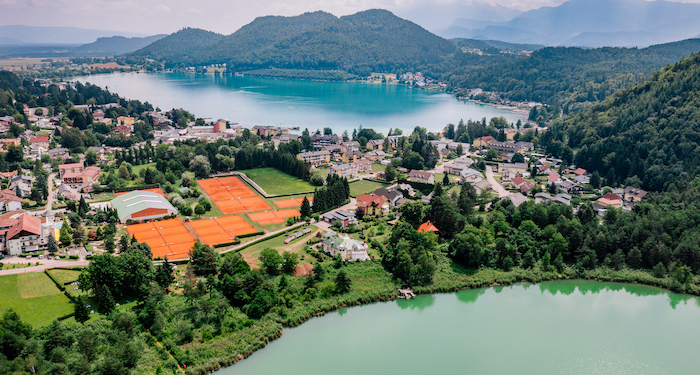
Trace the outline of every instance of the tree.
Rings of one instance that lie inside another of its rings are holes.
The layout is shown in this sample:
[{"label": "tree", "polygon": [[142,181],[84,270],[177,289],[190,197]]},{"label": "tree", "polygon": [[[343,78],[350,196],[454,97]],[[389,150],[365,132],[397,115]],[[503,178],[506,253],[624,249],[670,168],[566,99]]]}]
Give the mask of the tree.
[{"label": "tree", "polygon": [[335,282],[335,289],[336,293],[340,294],[344,294],[350,291],[352,283],[351,279],[348,276],[344,270],[341,270],[336,277]]},{"label": "tree", "polygon": [[97,162],[97,158],[98,156],[96,152],[92,150],[88,150],[85,154],[85,161],[88,166],[91,166],[96,164]]},{"label": "tree", "polygon": [[194,211],[197,215],[201,217],[201,215],[205,213],[206,211],[202,205],[201,204],[197,204],[195,207]]},{"label": "tree", "polygon": [[392,164],[388,165],[384,172],[384,174],[385,180],[390,182],[396,179],[397,173],[396,169]]},{"label": "tree", "polygon": [[263,267],[267,273],[272,274],[276,274],[279,266],[283,263],[283,259],[280,255],[276,249],[267,248],[262,251],[259,257],[260,261],[263,263]]},{"label": "tree", "polygon": [[59,249],[58,248],[57,243],[53,235],[49,235],[49,237],[47,243],[47,249],[49,253],[49,254],[53,254],[57,252],[58,252]]},{"label": "tree", "polygon": [[407,203],[401,206],[398,210],[402,213],[401,220],[405,222],[410,224],[412,227],[417,228],[423,223],[423,210],[424,212],[423,204],[419,202],[410,202],[412,203]]},{"label": "tree", "polygon": [[496,150],[494,149],[489,149],[487,152],[486,159],[489,160],[494,160],[498,158],[498,154]]},{"label": "tree", "polygon": [[198,276],[206,276],[215,275],[218,273],[219,263],[219,254],[209,246],[196,242],[194,245],[191,255],[191,260],[194,273]]},{"label": "tree", "polygon": [[59,240],[63,246],[68,246],[71,244],[72,240],[71,234],[70,232],[70,228],[65,219],[61,228],[60,233]]},{"label": "tree", "polygon": [[511,161],[514,163],[524,163],[525,161],[525,159],[523,155],[519,153],[516,153],[512,156]]},{"label": "tree", "polygon": [[202,155],[196,155],[189,163],[189,170],[194,173],[198,177],[206,177],[210,174],[211,170],[210,162],[208,158]]},{"label": "tree", "polygon": [[105,251],[106,251],[109,253],[113,253],[115,248],[114,238],[113,235],[107,235],[105,239],[104,244]]},{"label": "tree", "polygon": [[312,212],[311,206],[309,201],[306,196],[305,196],[302,201],[300,212],[302,218],[307,218],[311,216]]},{"label": "tree", "polygon": [[444,186],[448,186],[450,183],[449,177],[447,173],[445,173],[443,178],[442,185]]},{"label": "tree", "polygon": [[455,151],[458,156],[462,156],[464,152],[462,144],[460,144],[462,143],[458,144]]},{"label": "tree", "polygon": [[75,298],[74,309],[74,314],[75,320],[79,322],[79,323],[83,323],[89,320],[89,311],[87,305],[83,296],[79,296]]},{"label": "tree", "polygon": [[282,256],[283,258],[283,268],[284,272],[288,272],[289,273],[293,272],[298,264],[298,256],[296,253],[292,253],[287,251],[284,251]]},{"label": "tree", "polygon": [[120,253],[125,253],[128,249],[130,245],[130,241],[128,236],[124,235],[122,235],[119,242],[119,249]]},{"label": "tree", "polygon": [[173,275],[173,271],[172,266],[169,262],[166,255],[164,262],[156,268],[155,275],[155,280],[158,285],[165,290],[175,281],[175,276]]}]

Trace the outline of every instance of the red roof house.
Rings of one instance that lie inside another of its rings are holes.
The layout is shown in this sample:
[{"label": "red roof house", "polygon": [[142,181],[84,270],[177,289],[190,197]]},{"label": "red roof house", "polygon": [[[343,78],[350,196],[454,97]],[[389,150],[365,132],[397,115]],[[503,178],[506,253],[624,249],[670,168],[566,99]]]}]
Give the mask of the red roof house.
[{"label": "red roof house", "polygon": [[29,142],[32,144],[39,143],[47,143],[49,142],[49,138],[50,136],[46,134],[42,135],[40,135],[30,138]]},{"label": "red roof house", "polygon": [[578,176],[580,176],[586,174],[587,172],[586,170],[582,168],[579,168],[575,170],[574,173],[575,174]]},{"label": "red roof house", "polygon": [[436,227],[435,227],[429,220],[422,224],[418,227],[417,231],[421,233],[434,232],[439,232],[438,228]]}]

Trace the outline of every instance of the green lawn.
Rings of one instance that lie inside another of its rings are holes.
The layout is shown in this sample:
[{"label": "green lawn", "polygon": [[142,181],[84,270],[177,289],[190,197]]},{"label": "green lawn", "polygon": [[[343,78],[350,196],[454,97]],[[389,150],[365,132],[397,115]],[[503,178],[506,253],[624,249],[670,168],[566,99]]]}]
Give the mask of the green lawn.
[{"label": "green lawn", "polygon": [[377,173],[378,172],[384,172],[386,169],[388,167],[379,163],[376,162],[371,164],[371,172]]},{"label": "green lawn", "polygon": [[256,169],[253,169],[241,171],[242,172],[262,188],[268,195],[281,195],[296,194],[305,192],[314,191],[315,187],[309,183],[300,179],[273,168],[260,168]]},{"label": "green lawn", "polygon": [[350,189],[350,194],[352,197],[356,197],[361,194],[370,193],[379,188],[383,187],[388,185],[374,181],[362,180],[351,182],[349,183]]},{"label": "green lawn", "polygon": [[145,170],[146,168],[150,168],[154,170],[156,169],[156,163],[147,163],[149,164],[144,164],[132,167],[132,176],[138,176],[141,169]]},{"label": "green lawn", "polygon": [[23,321],[30,323],[36,328],[47,325],[57,318],[72,313],[74,309],[69,300],[43,272],[31,272],[21,274],[0,276],[0,309],[12,308],[19,314]]},{"label": "green lawn", "polygon": [[74,270],[58,269],[52,269],[47,271],[57,282],[61,284],[65,284],[70,282],[77,281],[81,271]]}]

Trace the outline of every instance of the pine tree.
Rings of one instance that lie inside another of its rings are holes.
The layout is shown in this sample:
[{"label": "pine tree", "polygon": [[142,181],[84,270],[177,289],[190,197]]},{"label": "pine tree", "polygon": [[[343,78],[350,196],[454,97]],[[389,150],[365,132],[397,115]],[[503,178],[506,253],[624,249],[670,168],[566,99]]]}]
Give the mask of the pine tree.
[{"label": "pine tree", "polygon": [[112,235],[108,235],[105,240],[104,242],[104,246],[105,250],[109,253],[113,253],[115,248],[115,246],[114,239]]},{"label": "pine tree", "polygon": [[86,213],[90,211],[89,205],[86,202],[84,198],[85,197],[81,195],[78,208],[78,214],[82,217],[84,217]]},{"label": "pine tree", "polygon": [[69,226],[66,222],[65,219],[61,228],[59,240],[63,246],[69,246],[71,243],[72,239]]},{"label": "pine tree", "polygon": [[79,323],[83,323],[89,320],[89,313],[87,305],[85,301],[84,297],[80,296],[75,299],[74,310],[74,314],[75,320],[79,322]]},{"label": "pine tree", "polygon": [[450,182],[449,177],[447,173],[445,173],[443,179],[442,183],[444,186],[448,186]]},{"label": "pine tree", "polygon": [[344,270],[341,270],[338,274],[335,281],[335,289],[337,293],[342,294],[349,292],[351,288],[352,282],[350,278],[349,278]]},{"label": "pine tree", "polygon": [[166,289],[175,281],[175,277],[172,271],[172,266],[169,262],[166,255],[164,263],[156,268],[155,281],[161,288]]},{"label": "pine tree", "polygon": [[58,246],[56,241],[53,235],[49,235],[47,246],[48,250],[49,253],[52,254],[56,253],[58,250]]},{"label": "pine tree", "polygon": [[311,207],[310,203],[307,198],[305,196],[302,202],[300,211],[301,215],[302,218],[306,218],[311,216]]}]

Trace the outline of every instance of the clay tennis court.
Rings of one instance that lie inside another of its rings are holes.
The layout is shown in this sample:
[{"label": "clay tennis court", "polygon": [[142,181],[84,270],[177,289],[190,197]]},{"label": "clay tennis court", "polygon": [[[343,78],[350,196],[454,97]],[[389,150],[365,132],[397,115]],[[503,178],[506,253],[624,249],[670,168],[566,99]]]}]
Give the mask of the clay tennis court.
[{"label": "clay tennis court", "polygon": [[[281,200],[273,201],[273,202],[277,207],[282,208],[300,207],[301,206],[303,201],[303,197],[301,198],[291,199],[285,200]],[[307,197],[308,201],[311,202],[313,201],[313,197]]]},{"label": "clay tennis court", "polygon": [[190,250],[195,243],[195,239],[180,219],[170,219],[149,223],[137,224],[127,226],[128,232],[140,242],[148,244],[151,248],[154,258],[167,256],[169,260],[187,258]]},{"label": "clay tennis court", "polygon": [[[151,188],[153,189],[148,189],[132,190],[135,191],[142,191],[153,192],[161,195],[167,198],[167,195],[159,188]],[[124,191],[126,192],[122,192],[114,193],[115,197],[117,197],[131,192],[133,191]]]},{"label": "clay tennis court", "polygon": [[286,222],[286,218],[299,216],[301,215],[299,211],[295,209],[285,209],[287,210],[270,211],[266,212],[254,213],[248,214],[249,218],[254,221],[261,225],[266,225],[271,224],[282,223]]},{"label": "clay tennis court", "polygon": [[253,226],[247,222],[239,215],[195,221],[188,223],[202,242],[210,246],[231,242],[235,241],[237,235],[238,236],[258,232]]},{"label": "clay tennis court", "polygon": [[198,180],[199,184],[205,192],[224,215],[265,210],[272,209],[269,205],[237,177],[224,177],[217,178]]}]

